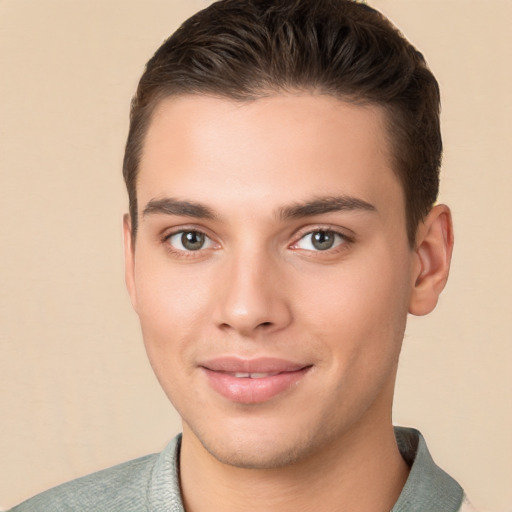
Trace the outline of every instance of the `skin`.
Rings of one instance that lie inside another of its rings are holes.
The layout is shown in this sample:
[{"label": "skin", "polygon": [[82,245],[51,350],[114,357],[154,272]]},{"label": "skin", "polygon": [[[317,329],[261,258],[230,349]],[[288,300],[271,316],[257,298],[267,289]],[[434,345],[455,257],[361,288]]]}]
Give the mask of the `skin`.
[{"label": "skin", "polygon": [[[145,140],[137,185],[139,225],[136,242],[131,238],[130,219],[125,217],[126,279],[132,302],[139,317],[149,359],[163,389],[182,417],[181,485],[187,511],[273,510],[278,511],[322,510],[381,511],[392,509],[409,472],[397,449],[391,422],[391,409],[396,370],[408,312],[421,315],[433,310],[447,279],[453,241],[449,208],[437,205],[418,228],[416,248],[411,249],[407,239],[403,191],[392,169],[383,111],[377,106],[355,106],[331,97],[304,93],[276,95],[244,103],[204,96],[182,96],[163,100],[155,112]],[[260,403],[241,403],[226,398],[213,389],[201,365],[207,360],[226,356],[242,358],[275,357],[308,366],[304,376],[284,391]],[[182,232],[204,233],[206,243],[195,251],[182,245]],[[333,247],[320,251],[313,243],[312,232],[333,236]]]}]

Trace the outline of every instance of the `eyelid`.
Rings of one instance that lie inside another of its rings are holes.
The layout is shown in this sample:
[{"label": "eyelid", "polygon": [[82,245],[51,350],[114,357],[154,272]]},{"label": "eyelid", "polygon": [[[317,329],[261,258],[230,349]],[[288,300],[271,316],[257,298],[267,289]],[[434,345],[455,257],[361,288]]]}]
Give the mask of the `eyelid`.
[{"label": "eyelid", "polygon": [[[197,231],[183,230],[185,231],[179,231],[168,236],[166,240],[169,242],[170,240],[176,238],[178,241],[181,237],[182,240],[184,234],[190,233],[194,233],[198,234],[203,235],[204,244],[205,245],[195,250],[189,250],[184,247],[182,248],[178,248],[178,250],[186,252],[198,252],[202,250],[211,248],[214,243],[211,238],[204,234]],[[183,247],[183,242],[180,240],[180,243]],[[173,244],[169,244],[171,245],[176,248]]]},{"label": "eyelid", "polygon": [[[340,246],[344,247],[352,244],[355,240],[354,234],[347,234],[348,229],[343,229],[330,225],[318,225],[314,226],[308,226],[299,230],[294,237],[294,241],[290,246],[291,249],[301,250],[305,251],[329,254],[340,250]],[[329,232],[342,238],[343,242],[338,244],[331,248],[323,251],[321,250],[303,249],[297,246],[302,239],[307,236],[318,232]]]},{"label": "eyelid", "polygon": [[[221,246],[208,231],[203,228],[193,225],[181,225],[165,230],[160,238],[161,243],[163,244],[168,252],[181,257],[197,257],[208,250],[219,248]],[[201,248],[195,251],[191,250],[181,249],[174,247],[169,241],[171,237],[188,232],[196,232],[202,234],[210,242],[208,247]]]}]

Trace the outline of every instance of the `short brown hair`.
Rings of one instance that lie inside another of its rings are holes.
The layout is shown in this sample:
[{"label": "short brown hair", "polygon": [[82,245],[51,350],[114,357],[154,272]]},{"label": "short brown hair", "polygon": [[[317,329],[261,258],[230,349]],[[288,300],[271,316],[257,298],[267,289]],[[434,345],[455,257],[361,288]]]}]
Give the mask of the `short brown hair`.
[{"label": "short brown hair", "polygon": [[220,0],[191,17],[161,46],[147,64],[131,106],[130,125],[124,158],[123,173],[128,190],[133,237],[137,229],[137,204],[136,187],[138,167],[145,136],[154,108],[163,98],[183,94],[206,94],[246,101],[277,92],[304,90],[332,95],[344,100],[380,105],[386,110],[388,134],[392,148],[394,169],[404,189],[409,243],[414,246],[417,226],[429,211],[437,198],[442,148],[439,120],[440,101],[438,84],[422,56],[382,14],[368,6],[353,0]]}]

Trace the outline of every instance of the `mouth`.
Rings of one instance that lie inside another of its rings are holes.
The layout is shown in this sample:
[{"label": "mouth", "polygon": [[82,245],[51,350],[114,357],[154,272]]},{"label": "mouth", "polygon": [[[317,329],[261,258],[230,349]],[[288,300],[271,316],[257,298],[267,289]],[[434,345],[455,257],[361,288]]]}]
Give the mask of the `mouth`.
[{"label": "mouth", "polygon": [[279,374],[280,373],[256,373],[234,372],[232,373],[226,372],[229,375],[236,378],[244,378],[257,379],[269,377],[272,377]]},{"label": "mouth", "polygon": [[262,358],[249,360],[231,357],[212,360],[199,365],[206,375],[210,387],[217,393],[229,401],[242,404],[257,404],[266,402],[279,395],[296,387],[313,365],[305,365],[280,359],[268,358]]}]

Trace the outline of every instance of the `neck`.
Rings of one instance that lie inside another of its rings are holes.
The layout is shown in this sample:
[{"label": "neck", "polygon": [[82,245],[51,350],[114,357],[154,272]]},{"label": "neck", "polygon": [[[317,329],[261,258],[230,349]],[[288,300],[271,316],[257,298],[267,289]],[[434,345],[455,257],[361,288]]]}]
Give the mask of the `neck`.
[{"label": "neck", "polygon": [[286,467],[270,469],[249,469],[234,467],[220,462],[208,453],[190,430],[184,428],[180,465],[181,485],[186,512],[226,512],[243,510],[247,512],[259,511],[278,512],[321,511],[382,512],[391,510],[405,483],[409,470],[398,450],[391,421],[378,428],[368,422],[356,426],[341,439],[324,447],[306,460]]}]

